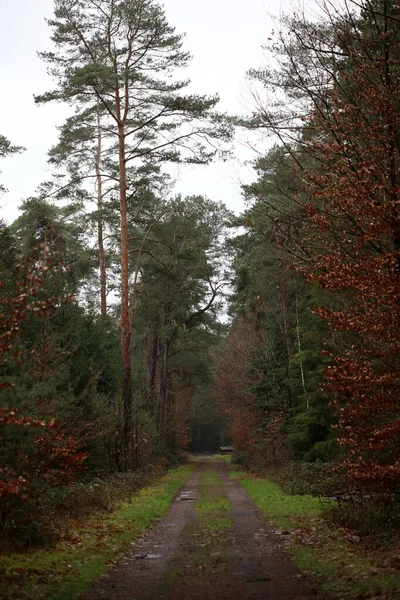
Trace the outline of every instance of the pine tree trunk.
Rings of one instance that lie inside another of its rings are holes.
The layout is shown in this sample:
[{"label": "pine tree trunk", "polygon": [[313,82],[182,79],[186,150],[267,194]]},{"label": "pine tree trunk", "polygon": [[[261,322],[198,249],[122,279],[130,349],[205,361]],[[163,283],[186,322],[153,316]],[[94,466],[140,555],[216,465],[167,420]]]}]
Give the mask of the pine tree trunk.
[{"label": "pine tree trunk", "polygon": [[165,425],[166,409],[167,392],[168,384],[168,363],[169,345],[169,341],[170,340],[166,339],[163,344],[162,349],[162,358],[160,379],[159,398],[159,430],[162,437],[165,442],[166,427]]},{"label": "pine tree trunk", "polygon": [[102,145],[100,115],[98,107],[97,117],[98,137],[97,143],[96,162],[97,196],[97,209],[98,241],[99,263],[100,285],[100,300],[101,314],[104,321],[107,316],[107,294],[106,290],[107,286],[107,278],[105,262],[105,257],[103,235],[103,201],[102,180],[100,168],[101,149]]},{"label": "pine tree trunk", "polygon": [[[150,332],[148,332],[148,355],[147,374],[149,394],[150,396],[150,401],[154,400],[155,392],[156,377],[158,357],[158,337]],[[151,408],[152,412],[155,412],[155,406],[153,405],[149,408]]]},{"label": "pine tree trunk", "polygon": [[289,414],[291,414],[292,410],[292,388],[290,368],[291,352],[290,329],[289,319],[288,302],[288,291],[286,278],[284,278],[282,282],[282,303],[283,325],[283,330],[285,342],[287,358],[286,363],[287,389],[287,400],[288,404]]},{"label": "pine tree trunk", "polygon": [[119,122],[118,129],[119,153],[119,180],[120,198],[120,231],[121,275],[121,342],[122,364],[123,375],[122,382],[123,410],[124,469],[132,468],[133,452],[133,440],[132,397],[131,370],[131,334],[129,308],[129,262],[128,239],[127,208],[127,192],[126,171],[124,125]]},{"label": "pine tree trunk", "polygon": [[[302,386],[304,394],[308,393],[307,392],[305,384],[305,378],[304,373],[303,362],[301,356],[302,349],[301,344],[300,326],[299,313],[298,296],[297,291],[297,287],[296,286],[295,295],[295,299],[296,321],[296,330],[298,347],[299,357],[299,362],[301,378]],[[309,410],[309,400],[307,396],[306,403],[307,410]]]},{"label": "pine tree trunk", "polygon": [[171,425],[173,414],[173,408],[174,398],[172,392],[172,382],[170,376],[167,380],[166,403],[166,411],[165,409],[166,417],[165,421],[166,425],[166,432],[167,448],[171,454],[176,454],[176,432],[174,428],[171,428],[170,423]]}]

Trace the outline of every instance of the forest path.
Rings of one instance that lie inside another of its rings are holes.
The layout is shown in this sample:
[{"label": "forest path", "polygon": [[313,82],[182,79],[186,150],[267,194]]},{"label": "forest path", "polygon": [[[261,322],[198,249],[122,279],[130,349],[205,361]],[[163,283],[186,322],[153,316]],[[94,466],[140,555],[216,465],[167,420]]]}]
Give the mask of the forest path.
[{"label": "forest path", "polygon": [[317,600],[317,595],[311,584],[292,565],[272,527],[265,522],[244,490],[235,480],[229,478],[226,462],[216,457],[202,458],[198,466],[174,500],[171,507],[158,524],[133,546],[131,554],[126,557],[104,577],[97,581],[86,596],[84,600],[188,600],[239,600],[243,599],[260,600]]}]

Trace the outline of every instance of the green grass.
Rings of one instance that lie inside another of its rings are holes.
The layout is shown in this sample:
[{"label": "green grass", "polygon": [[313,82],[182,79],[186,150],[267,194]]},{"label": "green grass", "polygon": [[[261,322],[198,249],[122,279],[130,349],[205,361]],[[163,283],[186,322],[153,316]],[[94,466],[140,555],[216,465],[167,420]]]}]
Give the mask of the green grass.
[{"label": "green grass", "polygon": [[219,458],[223,460],[229,464],[231,464],[232,456],[231,454],[219,454],[218,457]]},{"label": "green grass", "polygon": [[231,510],[231,504],[224,492],[222,483],[215,471],[208,471],[200,476],[198,487],[200,497],[195,506],[196,516],[195,528],[205,532],[212,532],[215,534],[220,534],[225,539],[225,532],[231,528],[233,521],[229,515]]},{"label": "green grass", "polygon": [[268,521],[283,531],[288,551],[297,567],[302,571],[310,574],[329,597],[336,600],[357,600],[364,598],[396,599],[400,597],[400,553],[397,565],[393,562],[393,556],[381,552],[368,550],[360,544],[358,538],[350,541],[349,531],[330,528],[322,518],[324,504],[319,499],[309,496],[293,496],[283,493],[279,486],[264,479],[246,475],[244,471],[232,471],[230,475],[240,482]]},{"label": "green grass", "polygon": [[251,477],[247,477],[245,472],[241,471],[231,472],[231,476],[239,480],[242,485],[265,516],[275,524],[284,529],[294,528],[301,525],[305,518],[312,519],[320,515],[322,506],[321,501],[317,498],[310,496],[293,496],[284,494],[278,485],[264,479]]},{"label": "green grass", "polygon": [[186,465],[170,471],[151,486],[143,489],[128,503],[124,503],[119,509],[108,515],[96,516],[84,523],[76,524],[74,530],[58,545],[54,549],[47,551],[42,550],[24,554],[15,554],[0,557],[0,597],[9,600],[28,600],[44,598],[48,600],[70,600],[78,598],[87,590],[91,582],[101,575],[126,552],[138,535],[151,526],[167,511],[174,496],[196,466]]},{"label": "green grass", "polygon": [[198,499],[195,505],[195,518],[194,522],[186,526],[183,533],[184,544],[173,560],[174,565],[164,573],[163,582],[166,591],[172,586],[177,587],[195,583],[201,584],[201,580],[209,577],[210,573],[225,572],[233,563],[233,552],[229,537],[233,522],[230,516],[231,505],[224,492],[223,486],[215,470],[205,471],[199,478],[198,487]]}]

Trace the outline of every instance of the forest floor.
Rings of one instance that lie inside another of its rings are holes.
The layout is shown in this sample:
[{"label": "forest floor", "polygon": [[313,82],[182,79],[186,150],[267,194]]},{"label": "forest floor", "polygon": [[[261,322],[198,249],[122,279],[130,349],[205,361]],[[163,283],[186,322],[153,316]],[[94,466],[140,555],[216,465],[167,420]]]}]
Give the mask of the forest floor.
[{"label": "forest floor", "polygon": [[162,519],[141,541],[134,545],[131,553],[127,556],[105,576],[96,582],[86,596],[85,600],[148,600],[162,598],[166,600],[185,599],[218,600],[257,599],[282,600],[315,600],[323,596],[316,591],[311,582],[294,567],[282,546],[278,531],[266,523],[241,485],[229,476],[227,462],[219,458],[210,457],[201,459],[197,468],[176,497],[169,510]]},{"label": "forest floor", "polygon": [[324,510],[331,501],[309,496],[286,495],[279,486],[264,478],[248,474],[228,464],[229,457],[193,457],[189,464],[177,467],[139,491],[127,502],[108,513],[95,513],[90,517],[72,522],[56,546],[0,556],[0,600],[150,600],[258,600],[394,600],[400,598],[400,543],[396,535],[378,540],[372,534],[365,539],[324,519]]}]

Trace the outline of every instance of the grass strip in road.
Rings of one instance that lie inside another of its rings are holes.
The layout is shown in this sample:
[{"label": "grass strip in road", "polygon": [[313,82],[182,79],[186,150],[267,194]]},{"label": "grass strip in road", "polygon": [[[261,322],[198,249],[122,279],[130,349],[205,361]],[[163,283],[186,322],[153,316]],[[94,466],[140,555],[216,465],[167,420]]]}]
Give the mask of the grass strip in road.
[{"label": "grass strip in road", "polygon": [[164,573],[163,584],[166,590],[173,585],[175,590],[181,585],[186,587],[191,584],[201,584],[201,580],[208,579],[214,575],[228,570],[233,563],[233,552],[229,537],[233,522],[230,516],[231,504],[225,494],[223,485],[215,470],[208,470],[200,475],[198,485],[198,499],[195,505],[195,521],[186,526],[183,533],[183,546],[173,559],[173,566]]},{"label": "grass strip in road", "polygon": [[117,510],[107,515],[97,515],[85,523],[77,523],[68,540],[63,541],[51,550],[40,550],[24,554],[16,554],[0,557],[0,598],[10,600],[28,600],[44,598],[48,600],[75,600],[82,596],[92,582],[101,575],[126,552],[137,537],[156,522],[168,509],[173,498],[192,472],[196,465],[190,464],[171,470],[149,487],[142,489],[129,503],[125,503]]},{"label": "grass strip in road", "polygon": [[240,482],[268,522],[278,527],[294,563],[300,570],[311,575],[329,597],[336,600],[359,600],[364,598],[394,599],[400,598],[400,548],[395,554],[382,550],[367,548],[361,544],[360,540],[345,530],[331,529],[322,518],[323,504],[319,499],[311,496],[293,496],[283,493],[279,486],[265,479],[248,475],[244,472],[232,470],[229,474]]}]

